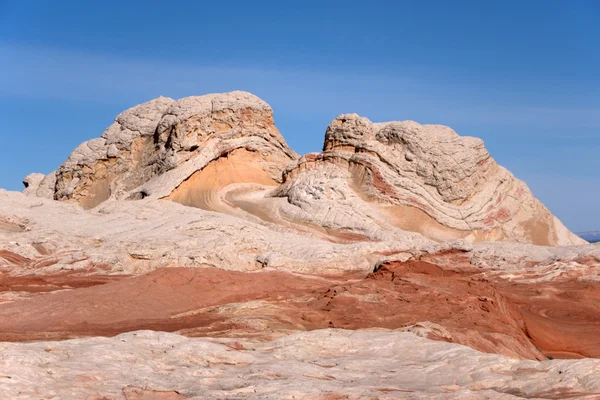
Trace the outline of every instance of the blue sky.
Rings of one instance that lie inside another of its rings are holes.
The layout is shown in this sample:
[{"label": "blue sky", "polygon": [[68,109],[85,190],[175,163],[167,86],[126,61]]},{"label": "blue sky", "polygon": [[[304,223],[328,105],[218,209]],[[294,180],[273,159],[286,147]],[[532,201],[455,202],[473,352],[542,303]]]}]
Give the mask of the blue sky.
[{"label": "blue sky", "polygon": [[481,137],[496,160],[528,183],[536,195],[573,231],[600,229],[600,63],[600,23],[600,3],[596,1],[333,1],[241,1],[215,2],[193,1],[62,1],[0,0],[0,188],[22,190],[21,178],[33,171],[47,173],[56,168],[80,142],[100,135],[120,111],[160,95],[176,97],[240,89],[251,91],[266,100],[275,109],[275,121],[291,147],[300,153],[320,150],[327,124],[340,113],[356,112],[375,121],[412,119],[422,123],[437,123],[452,126],[459,134]]}]

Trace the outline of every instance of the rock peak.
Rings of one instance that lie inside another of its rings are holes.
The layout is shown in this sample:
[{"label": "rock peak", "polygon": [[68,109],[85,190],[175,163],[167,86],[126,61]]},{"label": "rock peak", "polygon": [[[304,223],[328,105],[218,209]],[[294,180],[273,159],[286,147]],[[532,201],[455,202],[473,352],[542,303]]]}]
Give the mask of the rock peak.
[{"label": "rock peak", "polygon": [[[314,182],[332,182],[346,176],[348,186],[343,189],[338,184],[336,189],[331,188],[331,194],[345,192],[344,197],[355,196],[367,201],[367,209],[381,203],[393,205],[394,210],[388,219],[401,229],[416,231],[430,238],[443,241],[462,238],[478,241],[508,240],[543,245],[563,245],[584,243],[566,229],[533,195],[525,184],[495,162],[479,138],[458,135],[453,129],[440,125],[422,125],[413,121],[395,121],[374,123],[358,114],[342,114],[332,121],[327,129],[322,154],[303,158],[293,167],[285,172],[286,185],[280,193],[308,209],[307,202],[311,203],[309,215],[317,215],[334,206],[324,195],[318,200],[308,197],[296,198],[301,193],[309,193],[308,185],[314,186]],[[346,215],[356,214],[354,205]],[[357,221],[365,218],[356,215]],[[309,218],[306,222],[317,223]]]},{"label": "rock peak", "polygon": [[[76,201],[86,208],[91,208],[110,198],[124,198],[136,193],[168,192],[211,161],[238,148],[243,148],[273,158],[272,162],[285,164],[296,157],[295,153],[289,148],[274,125],[271,106],[249,92],[235,91],[188,97],[176,100],[162,96],[128,109],[117,116],[114,123],[98,138],[83,143],[72,152],[68,159],[56,172],[56,183],[53,197],[58,200]],[[266,166],[275,181],[280,179],[280,173],[273,172],[278,168]],[[179,172],[168,174],[169,180],[162,178],[156,182],[151,180],[175,169]],[[144,189],[134,190],[144,184]]]}]

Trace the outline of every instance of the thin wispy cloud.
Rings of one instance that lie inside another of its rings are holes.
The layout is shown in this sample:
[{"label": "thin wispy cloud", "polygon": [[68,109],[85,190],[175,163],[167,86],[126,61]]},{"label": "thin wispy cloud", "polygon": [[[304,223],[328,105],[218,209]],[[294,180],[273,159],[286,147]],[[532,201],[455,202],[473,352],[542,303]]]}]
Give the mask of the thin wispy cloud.
[{"label": "thin wispy cloud", "polygon": [[578,129],[600,129],[600,108],[540,107],[535,105],[510,107],[489,100],[490,94],[478,93],[479,89],[455,83],[438,86],[430,82],[423,76],[384,75],[344,71],[296,69],[283,69],[267,66],[195,65],[152,60],[131,59],[102,54],[43,48],[11,44],[0,44],[0,57],[3,61],[0,71],[0,91],[2,96],[67,100],[77,100],[101,103],[135,104],[160,95],[177,97],[232,90],[249,90],[268,100],[277,112],[288,113],[298,112],[329,115],[346,112],[358,112],[374,120],[413,119],[428,123],[475,125],[488,124],[498,126],[544,127]]}]

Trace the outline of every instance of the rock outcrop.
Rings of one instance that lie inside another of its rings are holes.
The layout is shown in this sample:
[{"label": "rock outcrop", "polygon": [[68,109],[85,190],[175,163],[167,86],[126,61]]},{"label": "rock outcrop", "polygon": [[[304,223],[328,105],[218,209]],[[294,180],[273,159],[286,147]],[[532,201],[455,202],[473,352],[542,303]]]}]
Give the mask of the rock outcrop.
[{"label": "rock outcrop", "polygon": [[[473,241],[509,241],[549,246],[583,244],[583,240],[573,234],[536,199],[526,185],[493,160],[480,139],[460,136],[448,127],[436,125],[421,125],[413,121],[374,123],[355,114],[345,114],[335,119],[327,129],[323,153],[306,155],[284,172],[284,182],[276,195],[285,197],[297,209],[288,208],[288,214],[294,218],[318,224],[355,226],[358,231],[372,230],[376,226],[389,230],[389,223],[403,230],[418,232],[433,240],[442,241],[464,238]],[[326,211],[335,207],[338,212],[334,216]]]},{"label": "rock outcrop", "polygon": [[244,92],[228,93],[185,98],[176,101],[169,98],[161,97],[132,108],[119,115],[111,126],[98,138],[82,143],[56,171],[55,199],[76,201],[85,208],[92,208],[110,198],[121,199],[137,199],[149,196],[172,195],[171,199],[187,205],[204,204],[204,189],[195,187],[200,180],[193,174],[210,164],[224,158],[232,170],[229,177],[220,176],[219,180],[231,183],[248,180],[276,184],[281,177],[280,170],[298,156],[286,144],[273,122],[272,110],[266,103],[255,96]]},{"label": "rock outcrop", "polygon": [[123,112],[100,137],[81,144],[57,170],[42,181],[39,175],[26,177],[27,193],[47,197],[51,185],[54,199],[77,202],[85,208],[92,208],[111,198],[117,200],[151,198],[171,200],[185,205],[247,217],[251,216],[292,229],[307,230],[317,237],[328,237],[334,240],[395,240],[404,235],[398,231],[416,232],[436,241],[448,241],[462,238],[472,241],[509,241],[549,246],[583,244],[583,240],[573,234],[536,199],[524,183],[495,163],[480,139],[459,136],[448,127],[433,125],[420,125],[412,121],[374,123],[355,114],[342,115],[334,120],[327,129],[323,153],[309,154],[300,158],[288,147],[274,124],[272,108],[258,98],[243,91],[173,100],[161,97]]},{"label": "rock outcrop", "polygon": [[56,182],[56,171],[54,171],[49,174],[45,175],[38,173],[33,173],[24,178],[23,183],[25,187],[23,193],[27,195],[41,197],[49,199],[53,199]]},{"label": "rock outcrop", "polygon": [[33,173],[26,176],[23,180],[23,185],[26,187],[23,191],[24,194],[37,196],[37,192],[41,183],[45,179],[45,175],[38,173]]}]

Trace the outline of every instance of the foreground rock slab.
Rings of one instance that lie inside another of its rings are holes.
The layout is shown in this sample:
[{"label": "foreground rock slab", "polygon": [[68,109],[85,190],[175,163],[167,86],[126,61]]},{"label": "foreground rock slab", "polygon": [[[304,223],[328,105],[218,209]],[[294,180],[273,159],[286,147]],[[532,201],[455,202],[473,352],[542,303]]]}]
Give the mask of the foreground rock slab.
[{"label": "foreground rock slab", "polygon": [[387,399],[515,399],[522,398],[559,399],[572,398],[591,399],[600,397],[600,360],[523,361],[478,352],[463,346],[428,340],[408,333],[389,331],[353,331],[330,329],[295,334],[270,342],[261,343],[221,339],[192,339],[162,332],[139,331],[108,338],[79,339],[61,342],[41,342],[24,344],[0,343],[0,397],[7,399],[239,399],[357,399],[362,398]]}]

